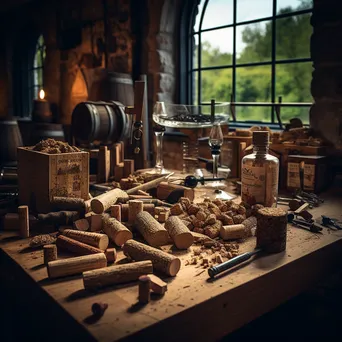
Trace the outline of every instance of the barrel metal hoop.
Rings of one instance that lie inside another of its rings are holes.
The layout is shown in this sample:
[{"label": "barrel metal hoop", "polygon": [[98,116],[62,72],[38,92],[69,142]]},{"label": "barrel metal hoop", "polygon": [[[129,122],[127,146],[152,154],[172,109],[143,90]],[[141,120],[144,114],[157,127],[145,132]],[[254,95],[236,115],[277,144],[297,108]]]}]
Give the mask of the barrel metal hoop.
[{"label": "barrel metal hoop", "polygon": [[105,106],[107,113],[109,121],[108,133],[108,137],[112,138],[113,133],[114,129],[114,115],[112,115],[112,109],[107,103]]},{"label": "barrel metal hoop", "polygon": [[126,115],[124,111],[125,106],[121,103],[117,101],[111,101],[113,104],[114,105],[114,109],[118,115],[118,117],[122,124],[122,128],[120,137],[119,137],[118,141],[120,141],[124,140],[125,137],[127,137],[127,131],[129,131],[130,127],[126,127],[128,126],[127,118]]},{"label": "barrel metal hoop", "polygon": [[98,130],[100,126],[100,116],[95,114],[97,113],[98,115],[98,111],[96,106],[92,104],[89,104],[90,113],[91,113],[92,120],[94,123],[90,138],[95,138],[93,137],[97,136]]}]

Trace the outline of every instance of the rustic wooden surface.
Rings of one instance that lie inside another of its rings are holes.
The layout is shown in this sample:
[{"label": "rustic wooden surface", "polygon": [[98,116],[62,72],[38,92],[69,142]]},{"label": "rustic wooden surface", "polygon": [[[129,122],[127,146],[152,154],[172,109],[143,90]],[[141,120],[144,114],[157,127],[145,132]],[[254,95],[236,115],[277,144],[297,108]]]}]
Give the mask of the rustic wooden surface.
[{"label": "rustic wooden surface", "polygon": [[[284,253],[262,256],[213,281],[208,278],[207,271],[192,265],[184,266],[184,262],[189,256],[188,252],[172,252],[182,259],[182,268],[175,278],[163,278],[168,284],[168,290],[164,296],[155,295],[147,305],[138,305],[138,287],[136,282],[127,285],[113,286],[97,292],[88,292],[84,289],[81,276],[77,276],[54,280],[48,280],[46,268],[43,264],[43,250],[28,250],[28,239],[16,238],[16,232],[0,232],[0,247],[8,258],[8,263],[12,264],[13,271],[20,266],[20,272],[34,280],[36,287],[42,289],[41,296],[48,295],[53,299],[49,305],[54,305],[62,308],[62,315],[71,316],[70,324],[77,330],[82,331],[85,340],[110,341],[135,338],[148,338],[168,340],[183,340],[196,339],[205,341],[217,339],[238,328],[296,295],[327,275],[341,264],[342,256],[342,231],[324,229],[322,234],[313,234],[304,230],[288,226],[287,248]],[[342,220],[342,199],[329,198],[321,207],[310,210],[317,219],[323,213]],[[91,305],[98,300],[109,304],[103,317],[96,321],[91,321]],[[241,252],[255,248],[255,238],[251,237],[239,247]],[[117,262],[125,258],[119,250]]]}]

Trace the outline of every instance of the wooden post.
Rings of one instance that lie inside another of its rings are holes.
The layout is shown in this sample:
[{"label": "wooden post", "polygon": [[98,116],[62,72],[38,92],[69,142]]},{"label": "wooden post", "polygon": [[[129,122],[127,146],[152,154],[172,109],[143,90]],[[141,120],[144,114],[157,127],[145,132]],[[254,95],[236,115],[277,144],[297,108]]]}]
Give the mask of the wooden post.
[{"label": "wooden post", "polygon": [[87,219],[80,219],[78,220],[73,223],[74,228],[79,231],[87,231],[89,228],[89,223]]},{"label": "wooden post", "polygon": [[22,238],[28,238],[29,236],[29,211],[28,206],[24,205],[18,207],[19,223],[19,233]]},{"label": "wooden post", "polygon": [[122,163],[119,164],[114,167],[114,179],[116,182],[120,182],[121,178],[122,179],[124,175],[124,164]]},{"label": "wooden post", "polygon": [[100,183],[108,182],[109,177],[110,173],[110,152],[107,147],[108,146],[100,146],[99,152],[98,163],[97,182]]},{"label": "wooden post", "polygon": [[124,159],[124,172],[123,176],[126,177],[130,176],[128,175],[133,175],[135,169],[134,168],[134,160],[132,159]]}]

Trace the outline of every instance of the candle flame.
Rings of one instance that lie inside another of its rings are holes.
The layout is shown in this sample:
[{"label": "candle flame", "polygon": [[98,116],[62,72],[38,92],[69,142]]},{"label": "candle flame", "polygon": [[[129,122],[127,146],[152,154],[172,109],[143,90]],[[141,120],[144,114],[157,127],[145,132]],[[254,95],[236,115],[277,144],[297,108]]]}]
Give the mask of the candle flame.
[{"label": "candle flame", "polygon": [[44,99],[45,95],[45,93],[43,89],[41,89],[39,93],[39,97],[40,99]]}]

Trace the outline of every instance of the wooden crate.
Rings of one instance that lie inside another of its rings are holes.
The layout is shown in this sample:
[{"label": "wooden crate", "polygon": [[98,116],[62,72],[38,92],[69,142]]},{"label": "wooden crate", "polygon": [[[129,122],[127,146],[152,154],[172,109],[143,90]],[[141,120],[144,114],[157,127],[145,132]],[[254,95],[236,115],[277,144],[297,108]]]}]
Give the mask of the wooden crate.
[{"label": "wooden crate", "polygon": [[50,212],[50,206],[49,202],[52,196],[81,197],[79,198],[88,199],[89,187],[89,152],[80,152],[56,154],[49,154],[31,150],[31,147],[18,147],[18,174],[19,196],[19,203],[29,205],[30,210],[38,212]]}]

